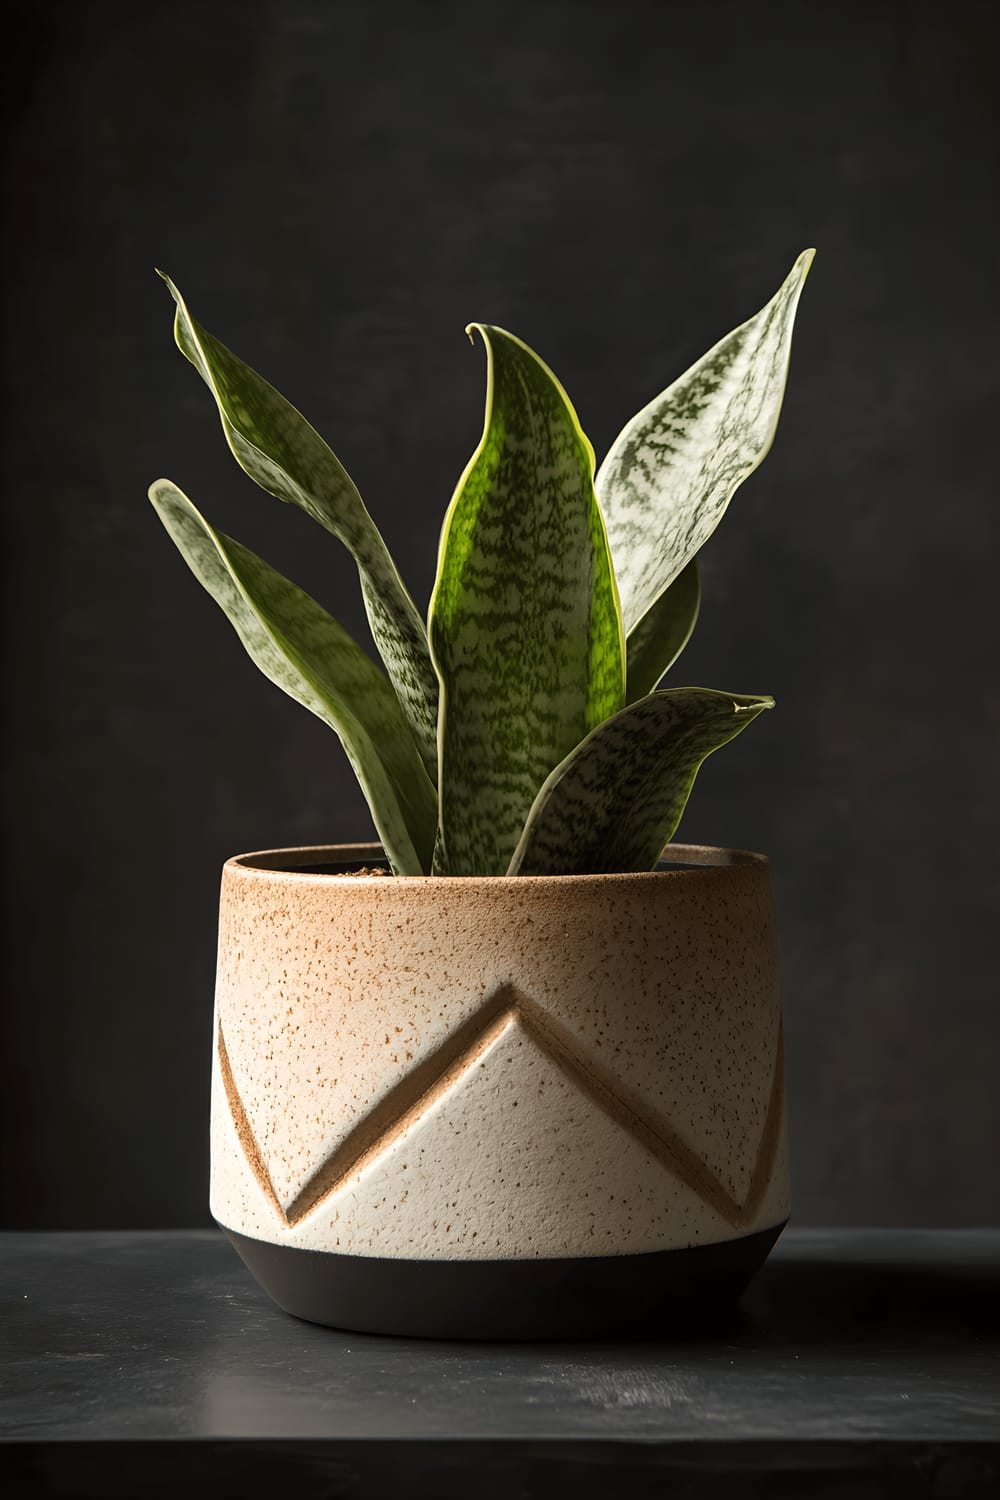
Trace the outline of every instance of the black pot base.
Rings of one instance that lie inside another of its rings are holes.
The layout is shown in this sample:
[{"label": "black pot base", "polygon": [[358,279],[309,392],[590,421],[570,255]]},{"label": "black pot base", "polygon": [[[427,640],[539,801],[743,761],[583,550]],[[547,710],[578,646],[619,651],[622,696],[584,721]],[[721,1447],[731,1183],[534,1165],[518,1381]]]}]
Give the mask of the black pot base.
[{"label": "black pot base", "polygon": [[405,1260],[334,1254],[256,1240],[221,1226],[256,1280],[283,1310],[308,1321],[352,1331],[426,1338],[505,1340],[599,1337],[700,1327],[721,1311],[729,1313],[767,1257],[785,1223],[729,1241],[685,1249],[606,1257],[494,1260]]}]

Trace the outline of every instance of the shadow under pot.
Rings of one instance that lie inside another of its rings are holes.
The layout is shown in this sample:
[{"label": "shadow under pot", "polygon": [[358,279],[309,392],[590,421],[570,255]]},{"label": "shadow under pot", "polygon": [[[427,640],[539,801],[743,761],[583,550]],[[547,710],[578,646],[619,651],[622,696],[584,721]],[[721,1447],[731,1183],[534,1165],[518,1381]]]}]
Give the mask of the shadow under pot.
[{"label": "shadow under pot", "polygon": [[347,1329],[409,1336],[517,1339],[609,1335],[682,1326],[736,1300],[774,1245],[789,1212],[783,1053],[770,866],[761,855],[675,844],[651,873],[546,877],[394,877],[374,844],[243,854],[223,870],[213,1072],[211,1210],[256,1278],[281,1307],[302,1318]]}]

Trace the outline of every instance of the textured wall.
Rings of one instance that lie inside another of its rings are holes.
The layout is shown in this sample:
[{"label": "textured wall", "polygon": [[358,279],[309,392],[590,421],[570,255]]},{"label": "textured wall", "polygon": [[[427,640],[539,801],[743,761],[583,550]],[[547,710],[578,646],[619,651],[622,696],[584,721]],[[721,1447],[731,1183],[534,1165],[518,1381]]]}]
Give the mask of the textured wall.
[{"label": "textured wall", "polygon": [[206,394],[170,341],[171,304],[152,267],[169,269],[206,322],[308,412],[354,474],[419,600],[427,599],[442,511],[481,427],[483,356],[461,333],[471,318],[513,327],[553,363],[601,454],[625,418],[771,293],[805,244],[820,252],[803,299],[790,388],[776,447],[704,552],[704,615],[676,680],[776,694],[780,709],[704,769],[682,835],[769,851],[777,865],[798,1221],[971,1224],[998,1218],[995,970],[996,690],[995,561],[997,217],[990,198],[992,5],[762,3],[467,4],[179,3],[147,6],[40,2],[22,7],[21,39],[5,60],[3,347],[7,927],[4,1070],[6,1223],[28,1227],[190,1223],[205,1220],[210,1024],[218,866],[231,851],[367,835],[366,808],[333,735],[254,673],[221,616],[184,570],[143,496],[150,479],[168,473],[218,522],[295,577],[360,634],[364,624],[352,569],[310,522],[258,493],[229,458]]}]

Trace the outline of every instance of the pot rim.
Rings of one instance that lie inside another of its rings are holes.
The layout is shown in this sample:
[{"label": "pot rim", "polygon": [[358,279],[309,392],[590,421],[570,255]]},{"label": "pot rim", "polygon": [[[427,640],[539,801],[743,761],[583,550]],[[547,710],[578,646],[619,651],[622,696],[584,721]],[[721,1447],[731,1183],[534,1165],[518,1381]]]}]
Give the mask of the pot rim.
[{"label": "pot rim", "polygon": [[[391,875],[393,888],[433,885],[449,889],[489,885],[495,888],[562,887],[571,882],[655,883],[684,879],[719,878],[723,871],[735,872],[750,867],[769,869],[771,860],[759,852],[715,846],[673,843],[666,845],[661,855],[682,861],[688,868],[634,872],[606,872],[551,875]],[[224,872],[245,879],[262,877],[295,883],[383,885],[387,876],[288,869],[283,865],[318,865],[356,861],[384,862],[386,858],[382,845],[375,842],[350,843],[265,849],[234,855],[225,861]]]}]

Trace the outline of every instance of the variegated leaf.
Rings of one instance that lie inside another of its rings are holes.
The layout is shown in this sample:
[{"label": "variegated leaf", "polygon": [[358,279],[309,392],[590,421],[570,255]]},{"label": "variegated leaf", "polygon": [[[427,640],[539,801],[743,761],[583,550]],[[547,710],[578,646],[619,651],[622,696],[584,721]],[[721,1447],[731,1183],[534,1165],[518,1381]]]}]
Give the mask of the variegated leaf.
[{"label": "variegated leaf", "polygon": [[319,604],[253,553],[209,525],[185,494],[166,479],[150,487],[150,499],[190,569],[225,612],[252,660],[271,681],[334,729],[339,736],[368,801],[380,839],[397,874],[420,874],[429,871],[436,825],[436,795],[417,750],[414,738],[390,681]]},{"label": "variegated leaf", "polygon": [[290,403],[195,320],[174,283],[163,275],[176,304],[175,337],[179,348],[201,375],[215,399],[228,445],[245,472],[270,494],[305,511],[349,548],[358,566],[366,609],[375,641],[409,721],[429,775],[436,778],[437,678],[430,660],[424,623],[403,583],[384,542],[346,470],[322,438]]},{"label": "variegated leaf", "polygon": [[622,706],[624,690],[624,643],[606,536],[593,487],[594,455],[562,387],[541,360],[521,341],[498,328],[477,325],[489,357],[484,435],[458,485],[445,520],[430,619],[430,644],[442,685],[439,733],[440,829],[434,868],[451,875],[504,873],[536,793],[551,770],[588,731]]},{"label": "variegated leaf", "polygon": [[651,692],[680,655],[694,630],[700,606],[700,585],[697,561],[693,558],[634,628],[627,642],[627,679],[626,702],[631,703]]},{"label": "variegated leaf", "polygon": [[793,324],[799,297],[815,252],[803,251],[780,289],[763,310],[727,336],[629,422],[612,446],[597,475],[597,491],[605,518],[619,590],[625,631],[628,637],[716,528],[737,487],[758,467],[773,441],[786,381]]},{"label": "variegated leaf", "polygon": [[706,756],[735,737],[763,710],[774,706],[772,698],[729,694],[707,689],[683,688],[654,693],[635,702],[594,730],[549,776],[534,804],[507,873],[521,875],[651,871],[678,825],[699,768]]}]

